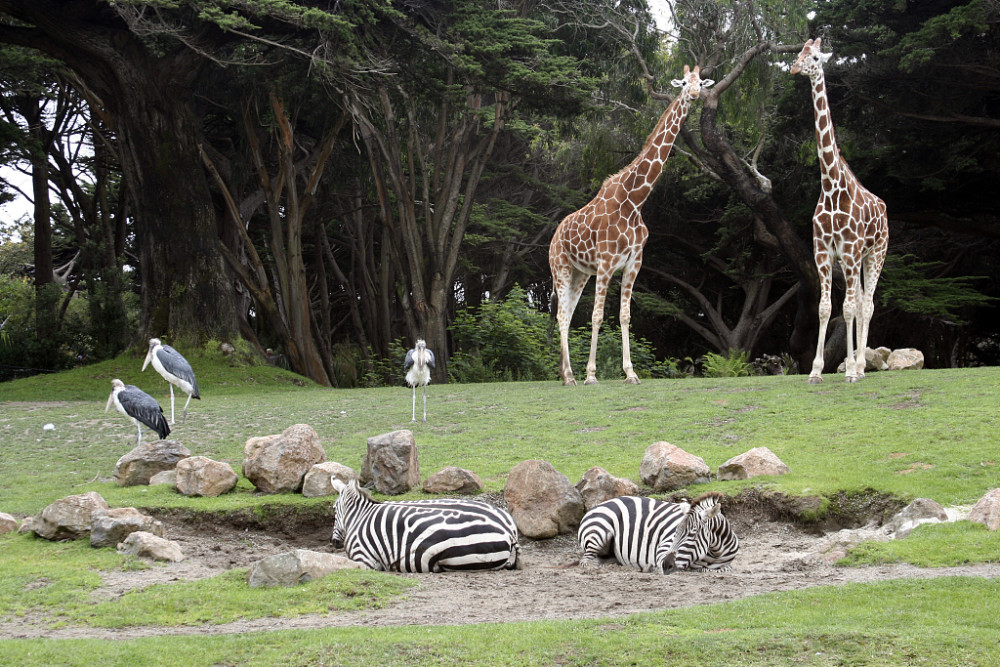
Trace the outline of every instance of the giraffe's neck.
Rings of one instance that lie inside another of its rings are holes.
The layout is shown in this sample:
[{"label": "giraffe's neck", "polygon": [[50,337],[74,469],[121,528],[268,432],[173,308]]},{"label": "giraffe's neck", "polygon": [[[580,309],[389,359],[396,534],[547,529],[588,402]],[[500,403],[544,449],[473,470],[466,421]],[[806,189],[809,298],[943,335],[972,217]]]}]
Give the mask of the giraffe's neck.
[{"label": "giraffe's neck", "polygon": [[836,182],[842,177],[839,151],[836,144],[833,124],[826,91],[824,74],[821,69],[816,76],[810,77],[814,109],[817,150],[821,171],[823,175]]},{"label": "giraffe's neck", "polygon": [[660,175],[677,136],[690,110],[691,100],[687,95],[680,94],[667,108],[648,137],[643,148],[635,159],[630,164],[609,180],[621,185],[626,190],[628,199],[639,209],[647,198]]}]

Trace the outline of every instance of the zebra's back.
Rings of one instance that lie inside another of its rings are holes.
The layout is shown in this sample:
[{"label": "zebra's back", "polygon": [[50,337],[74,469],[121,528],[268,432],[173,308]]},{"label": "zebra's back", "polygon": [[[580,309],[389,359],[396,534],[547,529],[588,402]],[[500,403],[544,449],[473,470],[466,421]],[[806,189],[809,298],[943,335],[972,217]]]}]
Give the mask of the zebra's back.
[{"label": "zebra's back", "polygon": [[673,536],[677,526],[684,517],[685,513],[681,506],[642,497],[625,496],[609,500],[596,506],[586,513],[578,531],[578,542],[584,553],[581,563],[591,562],[601,557],[613,556],[620,564],[632,566],[642,570],[648,569],[656,564],[657,551],[664,542]]},{"label": "zebra's back", "polygon": [[361,494],[344,497],[344,490],[336,505],[337,523],[334,535],[340,530],[348,557],[373,569],[407,572],[439,572],[448,570],[513,569],[519,567],[519,548],[516,525],[508,512],[479,501],[448,499],[419,501],[375,502]]}]

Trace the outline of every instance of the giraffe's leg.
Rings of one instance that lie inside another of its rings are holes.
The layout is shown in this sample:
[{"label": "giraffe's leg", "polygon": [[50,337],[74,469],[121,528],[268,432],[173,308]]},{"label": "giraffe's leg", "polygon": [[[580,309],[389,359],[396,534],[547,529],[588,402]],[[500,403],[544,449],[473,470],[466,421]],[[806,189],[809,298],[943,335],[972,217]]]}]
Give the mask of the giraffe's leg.
[{"label": "giraffe's leg", "polygon": [[587,376],[585,381],[586,385],[599,384],[596,375],[596,362],[599,330],[604,317],[604,304],[608,285],[612,276],[611,270],[607,267],[601,266],[598,271],[596,279],[594,304],[592,314],[592,331],[590,352],[586,369]]},{"label": "giraffe's leg", "polygon": [[809,384],[816,384],[822,382],[822,374],[824,366],[824,361],[823,357],[827,328],[832,309],[831,291],[832,285],[832,266],[829,254],[825,249],[817,249],[815,255],[820,281],[820,289],[821,293],[819,307],[819,328],[817,349],[809,379]]},{"label": "giraffe's leg", "polygon": [[865,258],[863,265],[863,298],[860,306],[858,344],[860,349],[859,358],[862,365],[859,368],[859,375],[863,376],[865,368],[864,352],[867,347],[870,323],[874,310],[874,295],[884,261],[885,253],[884,246],[880,253],[878,248]]},{"label": "giraffe's leg", "polygon": [[174,395],[173,384],[167,383],[170,389],[171,405],[171,417],[170,424],[173,425],[175,424],[174,405]]},{"label": "giraffe's leg", "polygon": [[626,375],[626,384],[640,384],[640,380],[635,372],[631,361],[629,328],[630,322],[630,303],[633,286],[642,264],[641,254],[631,265],[626,266],[623,272],[621,286],[620,321],[622,341],[623,369]]},{"label": "giraffe's leg", "polygon": [[[845,296],[843,306],[843,316],[845,321],[847,354],[845,362],[845,381],[854,383],[860,379],[857,366],[858,356],[855,350],[855,325],[856,321],[860,332],[859,311],[859,292],[860,274],[858,265],[852,262],[850,266],[845,262],[843,266],[846,283]],[[863,349],[860,354],[863,360]]]},{"label": "giraffe's leg", "polygon": [[554,273],[555,288],[558,300],[557,319],[560,336],[560,376],[564,385],[576,385],[571,362],[569,348],[569,332],[572,316],[589,276],[583,273],[567,268]]}]

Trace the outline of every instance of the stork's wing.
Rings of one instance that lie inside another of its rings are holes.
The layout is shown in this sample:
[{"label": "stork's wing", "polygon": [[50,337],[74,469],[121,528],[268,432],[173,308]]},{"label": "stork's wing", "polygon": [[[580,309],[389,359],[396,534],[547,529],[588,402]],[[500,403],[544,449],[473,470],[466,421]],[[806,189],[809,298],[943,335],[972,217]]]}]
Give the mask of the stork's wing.
[{"label": "stork's wing", "polygon": [[133,385],[127,385],[118,393],[118,400],[127,414],[155,431],[162,440],[171,432],[161,408],[155,399]]},{"label": "stork's wing", "polygon": [[189,383],[193,386],[194,390],[193,396],[199,399],[199,394],[194,372],[190,364],[180,353],[170,346],[166,345],[162,345],[157,353],[158,358],[165,370],[177,377]]},{"label": "stork's wing", "polygon": [[404,370],[408,370],[414,363],[414,350],[412,349],[407,352],[405,357],[404,364]]},{"label": "stork's wing", "polygon": [[435,358],[434,354],[430,349],[426,349],[427,359],[427,363],[431,368],[435,368]]}]

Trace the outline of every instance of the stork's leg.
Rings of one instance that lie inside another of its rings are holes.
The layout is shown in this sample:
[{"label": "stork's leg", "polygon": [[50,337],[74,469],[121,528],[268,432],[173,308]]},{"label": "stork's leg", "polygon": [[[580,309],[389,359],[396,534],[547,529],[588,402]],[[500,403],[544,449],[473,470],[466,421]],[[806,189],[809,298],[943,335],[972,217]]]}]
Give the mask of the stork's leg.
[{"label": "stork's leg", "polygon": [[171,405],[171,417],[170,424],[173,425],[175,424],[174,411],[174,393],[173,386],[171,383],[167,383],[170,389]]},{"label": "stork's leg", "polygon": [[137,447],[141,445],[141,441],[142,427],[140,423],[136,420],[137,432],[137,441],[136,445]]},{"label": "stork's leg", "polygon": [[423,386],[423,422],[427,422],[426,409],[427,394],[426,392],[427,386],[425,383]]},{"label": "stork's leg", "polygon": [[415,413],[416,390],[416,385],[413,385],[412,389],[413,393],[412,402],[412,411],[411,422],[416,422]]},{"label": "stork's leg", "polygon": [[189,403],[192,398],[192,394],[189,394],[183,410],[182,422],[186,422],[186,416]]}]

